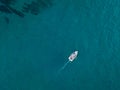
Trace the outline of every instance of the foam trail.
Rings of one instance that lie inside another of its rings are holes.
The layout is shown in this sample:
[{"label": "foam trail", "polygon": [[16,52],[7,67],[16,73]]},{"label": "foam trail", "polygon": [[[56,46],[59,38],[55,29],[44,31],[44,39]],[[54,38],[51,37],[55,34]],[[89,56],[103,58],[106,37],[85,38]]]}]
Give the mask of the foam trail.
[{"label": "foam trail", "polygon": [[60,73],[63,69],[64,71],[64,69],[68,64],[69,63],[71,62],[69,61],[67,61],[60,69],[59,71],[58,69],[58,73]]}]

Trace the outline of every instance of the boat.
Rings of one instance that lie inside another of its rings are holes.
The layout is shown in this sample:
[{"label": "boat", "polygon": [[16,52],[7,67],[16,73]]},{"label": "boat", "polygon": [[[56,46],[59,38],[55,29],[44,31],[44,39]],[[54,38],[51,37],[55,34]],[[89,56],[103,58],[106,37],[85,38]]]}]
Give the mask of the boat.
[{"label": "boat", "polygon": [[78,51],[74,51],[68,58],[70,62],[71,62],[76,59],[77,55],[78,55]]}]

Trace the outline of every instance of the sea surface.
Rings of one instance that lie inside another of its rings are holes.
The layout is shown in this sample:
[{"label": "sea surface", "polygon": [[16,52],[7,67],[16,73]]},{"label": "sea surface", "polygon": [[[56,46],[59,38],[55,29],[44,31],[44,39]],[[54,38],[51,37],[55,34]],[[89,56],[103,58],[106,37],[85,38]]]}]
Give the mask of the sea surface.
[{"label": "sea surface", "polygon": [[[0,90],[120,90],[120,0],[53,0],[52,6],[48,7],[39,14],[35,15],[28,13],[22,18],[14,14],[7,14],[0,11]],[[79,50],[78,57],[72,62],[67,64],[65,68],[59,72],[60,69],[67,63],[69,55],[76,50]],[[23,2],[29,2],[33,0],[21,0],[13,6],[17,9],[21,8],[19,6],[23,4]],[[42,0],[47,2],[49,0]]]}]

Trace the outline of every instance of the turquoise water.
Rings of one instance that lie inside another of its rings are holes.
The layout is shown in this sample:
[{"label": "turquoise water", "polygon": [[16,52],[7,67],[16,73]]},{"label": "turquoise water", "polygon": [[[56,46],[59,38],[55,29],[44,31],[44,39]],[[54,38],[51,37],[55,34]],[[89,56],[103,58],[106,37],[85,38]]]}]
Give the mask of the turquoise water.
[{"label": "turquoise water", "polygon": [[[46,9],[45,11],[40,14],[36,16],[29,14],[27,14],[23,19],[13,14],[6,14],[0,13],[0,90],[120,90],[120,1],[118,0],[60,0],[58,1],[56,0],[51,8]],[[58,70],[68,61],[68,56],[75,50],[79,50],[79,54],[77,58],[74,62],[68,64],[64,70],[57,74]],[[8,24],[4,18],[5,15],[10,19]]]}]

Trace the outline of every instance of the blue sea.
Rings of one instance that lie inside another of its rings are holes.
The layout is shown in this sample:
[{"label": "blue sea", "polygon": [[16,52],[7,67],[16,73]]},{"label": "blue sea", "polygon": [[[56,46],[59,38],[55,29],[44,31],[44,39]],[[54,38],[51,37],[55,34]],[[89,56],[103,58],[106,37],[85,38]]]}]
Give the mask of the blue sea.
[{"label": "blue sea", "polygon": [[[49,5],[45,7],[47,8],[42,8],[41,12],[37,15],[33,15],[36,9],[32,10],[36,5],[29,4],[34,0],[19,0],[14,4],[9,6],[16,9],[12,9],[9,11],[10,8],[0,7],[1,12],[0,13],[0,90],[120,90],[120,0],[35,0],[38,2],[43,1],[44,3],[51,2],[53,3]],[[20,14],[15,10],[21,10],[21,7],[24,3],[25,2],[32,6],[27,9],[31,9],[31,13],[24,13],[25,15],[24,17],[20,17],[16,14]],[[67,64],[67,66],[59,72],[60,69],[68,62],[68,58],[71,53],[75,51],[75,50],[79,50],[78,57],[72,62]],[[0,0],[0,6],[4,3]],[[7,13],[7,9],[10,13]]]}]

